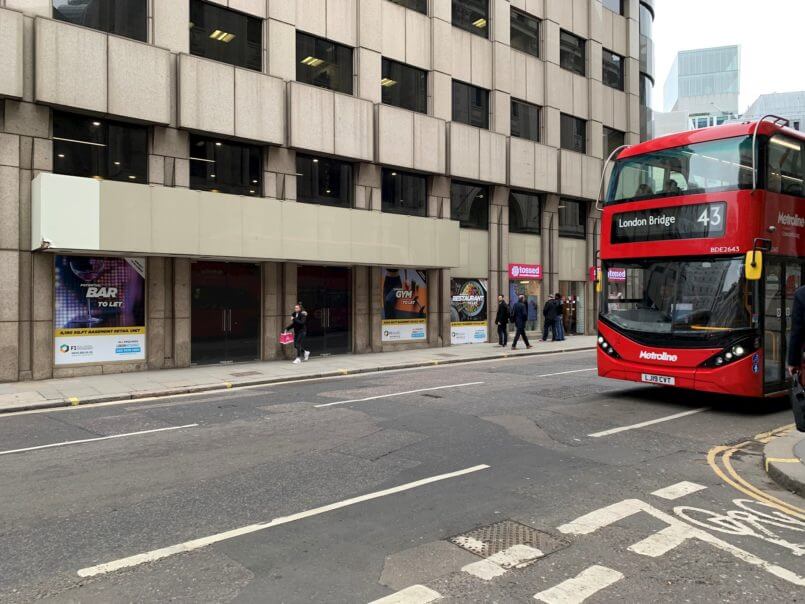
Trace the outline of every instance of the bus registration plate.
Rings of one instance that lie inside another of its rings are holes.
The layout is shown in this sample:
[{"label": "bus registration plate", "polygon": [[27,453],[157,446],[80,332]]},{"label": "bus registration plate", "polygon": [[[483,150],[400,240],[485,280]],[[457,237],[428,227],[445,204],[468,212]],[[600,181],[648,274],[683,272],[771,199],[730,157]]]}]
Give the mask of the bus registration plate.
[{"label": "bus registration plate", "polygon": [[675,378],[668,376],[663,376],[651,374],[647,374],[643,373],[642,376],[642,382],[661,385],[675,386]]}]

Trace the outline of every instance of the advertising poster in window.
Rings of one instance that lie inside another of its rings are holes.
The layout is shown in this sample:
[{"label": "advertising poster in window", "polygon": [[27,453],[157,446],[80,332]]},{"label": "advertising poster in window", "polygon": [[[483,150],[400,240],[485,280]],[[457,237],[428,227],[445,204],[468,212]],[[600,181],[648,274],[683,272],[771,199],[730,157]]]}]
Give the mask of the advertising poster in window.
[{"label": "advertising poster in window", "polygon": [[383,289],[382,342],[415,341],[427,341],[427,276],[425,272],[411,269],[383,268],[382,273]]},{"label": "advertising poster in window", "polygon": [[487,307],[487,281],[480,279],[451,279],[451,345],[484,343],[488,340]]},{"label": "advertising poster in window", "polygon": [[66,365],[105,362],[136,361],[145,360],[145,258],[82,257],[57,255],[55,259],[55,316],[54,329],[55,365]]}]

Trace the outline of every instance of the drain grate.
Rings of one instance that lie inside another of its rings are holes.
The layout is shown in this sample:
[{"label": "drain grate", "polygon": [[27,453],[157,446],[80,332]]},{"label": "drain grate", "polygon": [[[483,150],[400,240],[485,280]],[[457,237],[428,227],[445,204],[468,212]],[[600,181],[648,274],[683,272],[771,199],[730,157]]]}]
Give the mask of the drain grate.
[{"label": "drain grate", "polygon": [[564,548],[569,544],[549,534],[512,520],[503,520],[503,521],[487,526],[450,538],[449,541],[472,553],[485,558],[516,545],[527,545],[538,549],[547,555]]},{"label": "drain grate", "polygon": [[241,372],[235,372],[230,374],[231,376],[236,377],[243,377],[254,376],[263,375],[262,372],[256,371],[245,371]]}]

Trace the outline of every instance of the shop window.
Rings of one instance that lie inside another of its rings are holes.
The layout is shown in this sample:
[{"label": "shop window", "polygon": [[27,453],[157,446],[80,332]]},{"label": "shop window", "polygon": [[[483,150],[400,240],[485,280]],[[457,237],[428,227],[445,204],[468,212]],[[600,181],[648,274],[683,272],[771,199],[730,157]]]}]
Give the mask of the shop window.
[{"label": "shop window", "polygon": [[511,102],[511,136],[536,141],[540,141],[540,109],[538,106],[512,99]]},{"label": "shop window", "polygon": [[509,233],[516,233],[539,235],[541,230],[541,215],[542,203],[541,196],[536,194],[516,191],[511,191],[509,201]]},{"label": "shop window", "polygon": [[422,113],[427,113],[427,72],[401,63],[383,58],[382,63],[382,76],[381,83],[383,103]]},{"label": "shop window", "polygon": [[512,8],[511,11],[511,30],[510,35],[511,43],[511,47],[536,57],[539,57],[539,19]]},{"label": "shop window", "polygon": [[196,135],[190,135],[190,189],[260,197],[262,177],[262,155],[259,147]]},{"label": "shop window", "polygon": [[488,229],[489,215],[489,188],[485,186],[459,182],[454,181],[451,186],[451,219],[459,221],[462,228],[483,229]]},{"label": "shop window", "polygon": [[624,15],[624,0],[602,0],[603,6],[607,9],[615,13],[620,15]]},{"label": "shop window", "polygon": [[586,202],[561,198],[559,208],[559,236],[573,238],[586,239],[586,220],[587,216],[586,207]]},{"label": "shop window", "polygon": [[147,41],[147,0],[109,0],[76,2],[76,0],[53,0],[53,18],[59,20],[117,35],[145,42]]},{"label": "shop window", "polygon": [[566,31],[560,30],[560,66],[563,68],[585,77],[586,71],[585,63],[586,59],[586,42],[585,40]]},{"label": "shop window", "polygon": [[190,54],[258,71],[262,71],[262,36],[263,20],[258,18],[199,0],[190,0]]},{"label": "shop window", "polygon": [[297,168],[297,201],[347,208],[352,207],[353,195],[353,164],[326,157],[317,157],[297,154],[296,164]]},{"label": "shop window", "polygon": [[53,115],[53,137],[54,173],[58,174],[141,183],[148,183],[147,169],[148,161],[147,128],[114,121],[104,120],[87,116],[55,111]]},{"label": "shop window", "polygon": [[620,90],[624,90],[624,58],[608,50],[604,49],[602,52],[603,58],[603,83],[608,86]]},{"label": "shop window", "polygon": [[427,14],[427,0],[390,0],[390,1],[415,11],[419,12],[423,14]]},{"label": "shop window", "polygon": [[353,48],[297,31],[296,38],[296,77],[297,81],[321,87],[348,94],[353,94]]},{"label": "shop window", "polygon": [[489,91],[453,79],[452,90],[452,120],[458,122],[485,129],[489,129]]},{"label": "shop window", "polygon": [[587,123],[585,120],[565,114],[561,114],[560,123],[560,136],[561,148],[581,153],[586,153],[586,131]]},{"label": "shop window", "polygon": [[489,0],[452,0],[452,24],[457,27],[483,37],[487,38],[489,29]]},{"label": "shop window", "polygon": [[425,176],[392,169],[383,168],[382,173],[382,211],[386,212],[419,216],[426,216],[427,210],[427,181]]},{"label": "shop window", "polygon": [[623,132],[606,127],[603,127],[603,150],[605,158],[610,156],[614,150],[625,145],[625,133]]}]

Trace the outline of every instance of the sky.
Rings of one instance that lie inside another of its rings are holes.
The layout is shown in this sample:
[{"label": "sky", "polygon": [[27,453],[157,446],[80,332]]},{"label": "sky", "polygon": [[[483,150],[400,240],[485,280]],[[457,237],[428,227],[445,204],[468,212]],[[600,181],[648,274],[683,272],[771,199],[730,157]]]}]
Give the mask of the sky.
[{"label": "sky", "polygon": [[678,51],[736,44],[741,45],[741,87],[740,106],[742,113],[760,94],[805,90],[805,0],[656,0],[656,14],[653,33],[656,57],[656,82],[653,99],[654,109],[663,110],[663,87]]}]

